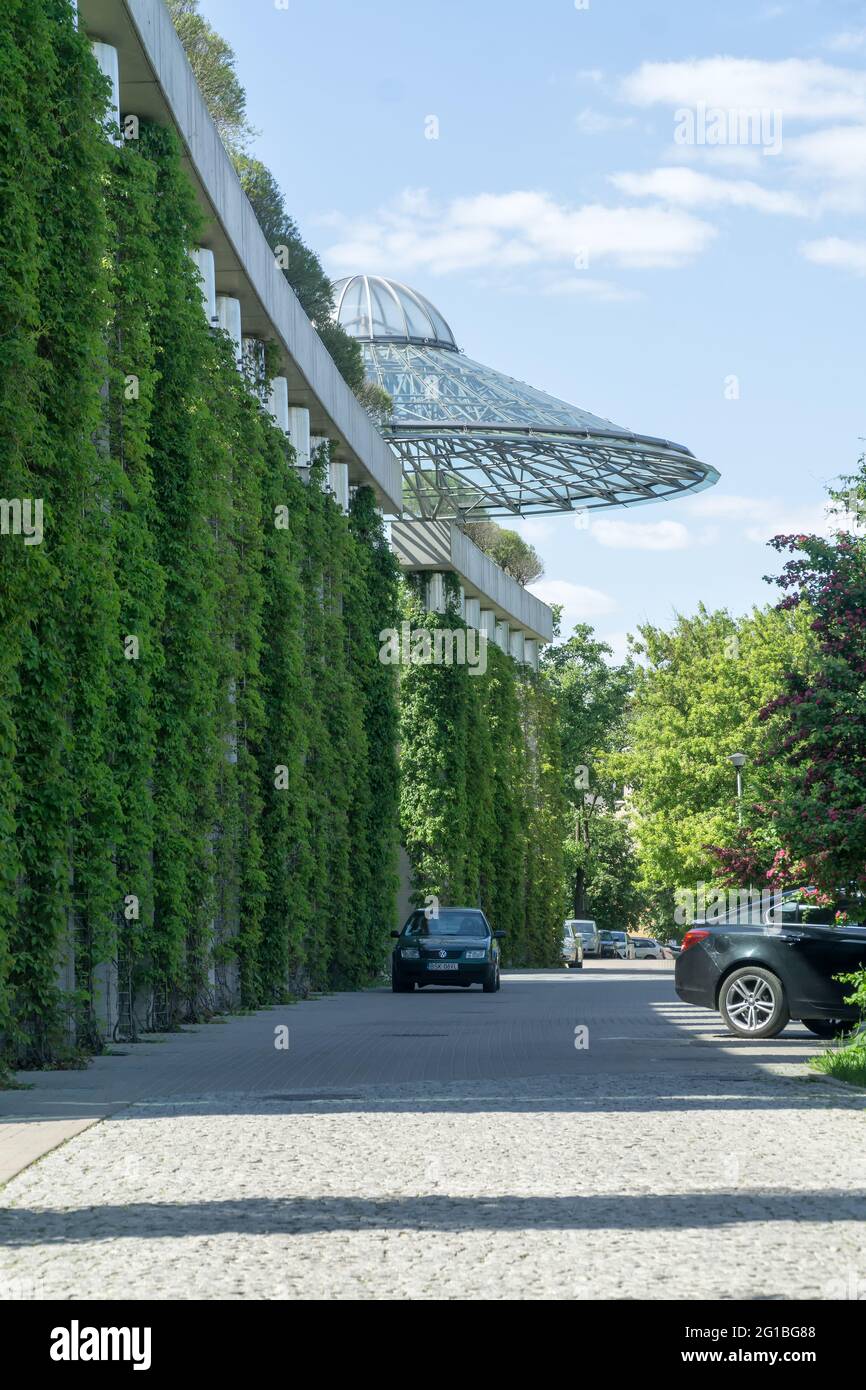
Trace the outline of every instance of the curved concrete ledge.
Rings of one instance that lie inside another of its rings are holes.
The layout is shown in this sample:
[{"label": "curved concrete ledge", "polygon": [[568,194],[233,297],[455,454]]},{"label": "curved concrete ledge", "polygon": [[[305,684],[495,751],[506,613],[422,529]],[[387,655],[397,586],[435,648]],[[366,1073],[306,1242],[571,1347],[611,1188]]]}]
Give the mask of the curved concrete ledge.
[{"label": "curved concrete ledge", "polygon": [[275,340],[280,345],[291,405],[309,408],[312,432],[334,440],[334,460],[348,464],[350,483],[373,485],[382,508],[398,514],[402,508],[400,463],[348,388],[281,272],[210,117],[183,48],[162,0],[78,0],[80,23],[90,38],[113,45],[118,50],[121,112],[175,126],[186,151],[186,165],[207,223],[200,241],[214,253],[217,293],[237,298],[241,306],[244,334]]}]

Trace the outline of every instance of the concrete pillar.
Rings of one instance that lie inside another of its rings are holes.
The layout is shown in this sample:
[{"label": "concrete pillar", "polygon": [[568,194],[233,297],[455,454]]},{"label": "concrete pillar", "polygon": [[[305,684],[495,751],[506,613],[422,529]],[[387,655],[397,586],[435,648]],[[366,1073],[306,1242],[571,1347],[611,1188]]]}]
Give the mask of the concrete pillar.
[{"label": "concrete pillar", "polygon": [[214,253],[204,246],[190,249],[190,256],[197,268],[202,285],[202,293],[203,307],[208,324],[213,327],[218,324],[216,304],[215,266]]},{"label": "concrete pillar", "polygon": [[349,507],[349,475],[348,464],[331,462],[329,466],[329,480],[330,488],[340,508],[344,514],[348,513]]},{"label": "concrete pillar", "polygon": [[216,295],[217,324],[219,328],[227,333],[234,344],[236,363],[241,368],[243,351],[241,309],[240,302],[236,298],[225,295]]},{"label": "concrete pillar", "polygon": [[428,575],[427,586],[427,596],[426,601],[428,612],[445,612],[445,596],[444,575],[440,572],[435,572]]},{"label": "concrete pillar", "polygon": [[79,27],[78,0],[71,0],[72,10],[72,20],[74,29],[77,31]]},{"label": "concrete pillar", "polygon": [[272,379],[267,405],[268,410],[278,428],[285,434],[289,433],[288,381],[285,377],[280,376]]},{"label": "concrete pillar", "polygon": [[506,622],[497,621],[495,631],[495,640],[497,644],[503,652],[508,653],[509,649],[509,624]]},{"label": "concrete pillar", "polygon": [[481,609],[479,600],[479,630],[486,633],[489,641],[496,641],[496,620],[494,611]]},{"label": "concrete pillar", "polygon": [[328,436],[310,436],[310,447],[311,457],[315,456],[321,447],[330,443]]},{"label": "concrete pillar", "polygon": [[481,623],[481,606],[480,599],[476,598],[466,598],[465,603],[465,621],[468,626],[476,629],[480,629]]},{"label": "concrete pillar", "polygon": [[254,388],[261,382],[264,376],[265,358],[265,344],[261,339],[251,335],[244,335],[242,339],[242,359],[244,370]]},{"label": "concrete pillar", "polygon": [[518,662],[523,663],[524,659],[524,645],[525,635],[522,630],[514,630],[510,636],[510,648],[511,656]]},{"label": "concrete pillar", "polygon": [[296,451],[297,457],[296,462],[298,467],[308,468],[310,464],[311,451],[310,418],[309,412],[306,408],[290,406],[288,412],[289,419],[288,428],[289,437]]},{"label": "concrete pillar", "polygon": [[466,596],[464,587],[461,585],[458,592],[458,607],[457,609],[459,616],[465,620],[466,602]]},{"label": "concrete pillar", "polygon": [[538,644],[537,639],[526,638],[524,642],[524,660],[526,664],[534,670],[538,670]]},{"label": "concrete pillar", "polygon": [[118,1019],[118,976],[116,960],[95,964],[93,971],[94,997],[93,1003],[95,1015],[102,1038],[111,1039]]},{"label": "concrete pillar", "polygon": [[[120,126],[120,91],[118,50],[112,46],[98,41],[92,41],[91,46],[95,58],[102,74],[109,79],[111,90],[105,122],[115,122]],[[123,143],[121,135],[111,135],[112,142],[118,147]]]}]

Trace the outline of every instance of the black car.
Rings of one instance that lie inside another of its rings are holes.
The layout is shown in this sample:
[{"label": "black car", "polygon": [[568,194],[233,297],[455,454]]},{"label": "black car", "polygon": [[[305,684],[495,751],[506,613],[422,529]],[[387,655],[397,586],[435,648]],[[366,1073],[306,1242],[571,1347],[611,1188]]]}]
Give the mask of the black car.
[{"label": "black car", "polygon": [[483,912],[476,908],[438,908],[434,914],[422,908],[412,913],[401,932],[391,933],[397,939],[392,955],[392,989],[396,992],[408,992],[426,985],[452,985],[464,987],[479,983],[485,992],[497,992],[500,987],[500,950],[498,942],[506,933],[492,931]]},{"label": "black car", "polygon": [[858,1009],[843,1002],[852,989],[834,978],[866,967],[866,925],[836,927],[799,921],[780,925],[710,925],[694,927],[686,933],[675,967],[675,987],[681,1000],[720,1012],[729,1030],[737,1036],[755,1039],[777,1036],[792,1018],[801,1021],[815,1036],[831,1038],[859,1020]]}]

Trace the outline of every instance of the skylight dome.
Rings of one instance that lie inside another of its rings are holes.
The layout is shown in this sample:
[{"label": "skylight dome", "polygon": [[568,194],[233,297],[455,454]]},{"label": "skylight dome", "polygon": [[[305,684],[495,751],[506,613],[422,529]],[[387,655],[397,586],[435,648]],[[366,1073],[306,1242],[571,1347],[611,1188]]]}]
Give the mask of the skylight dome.
[{"label": "skylight dome", "polygon": [[450,327],[438,311],[425,297],[401,283],[375,276],[358,275],[335,283],[335,317],[348,334],[363,341],[424,344],[457,351],[457,345]]},{"label": "skylight dome", "polygon": [[567,403],[473,360],[460,351],[447,321],[424,296],[397,281],[359,274],[335,283],[335,318],[361,345],[367,379],[383,388],[393,398],[393,417],[383,432],[402,462],[404,515],[409,518],[511,516],[627,506],[665,500],[712,486],[720,477],[714,468],[697,460],[688,449],[669,440],[643,435]]}]

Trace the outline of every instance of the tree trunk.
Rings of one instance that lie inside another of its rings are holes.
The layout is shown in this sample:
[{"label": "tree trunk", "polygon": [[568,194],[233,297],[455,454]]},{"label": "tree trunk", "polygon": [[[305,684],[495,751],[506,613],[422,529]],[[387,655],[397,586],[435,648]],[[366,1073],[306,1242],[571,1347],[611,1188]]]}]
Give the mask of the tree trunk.
[{"label": "tree trunk", "polygon": [[583,919],[586,915],[586,878],[583,866],[578,866],[575,872],[573,891],[573,914],[575,919]]}]

